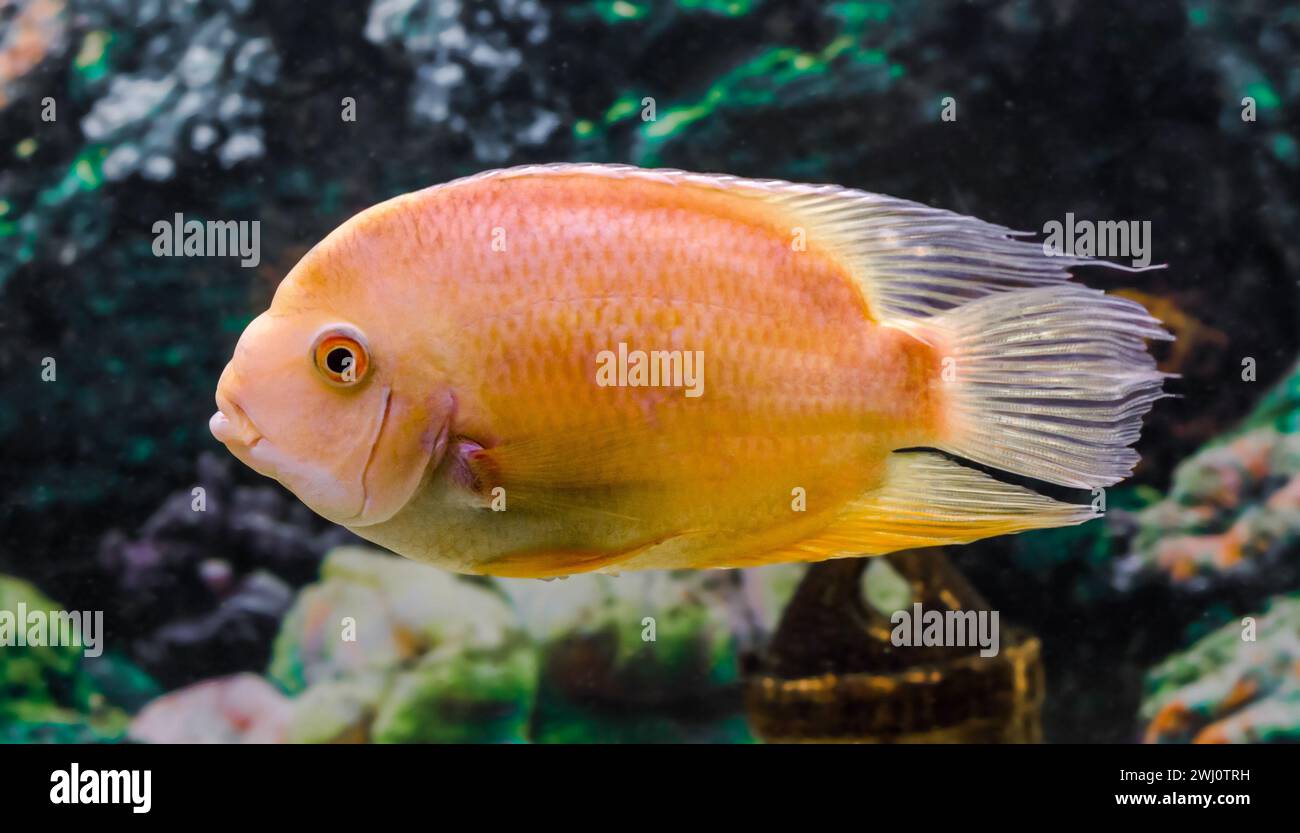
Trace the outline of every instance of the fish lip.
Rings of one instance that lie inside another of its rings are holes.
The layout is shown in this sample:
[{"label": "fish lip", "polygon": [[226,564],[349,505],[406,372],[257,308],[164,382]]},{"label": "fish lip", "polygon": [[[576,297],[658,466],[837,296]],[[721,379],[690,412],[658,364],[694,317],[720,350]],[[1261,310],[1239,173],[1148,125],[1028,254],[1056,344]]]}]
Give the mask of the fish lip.
[{"label": "fish lip", "polygon": [[241,435],[232,427],[228,416],[223,411],[219,410],[209,419],[209,429],[215,439],[232,449],[239,448],[249,452],[266,438],[259,433],[254,435],[251,440]]},{"label": "fish lip", "polygon": [[209,429],[215,438],[233,450],[237,447],[249,451],[263,440],[264,436],[246,410],[227,394],[219,389],[215,397],[218,409],[209,420]]},{"label": "fish lip", "polygon": [[[225,445],[235,457],[258,473],[279,480],[279,471],[274,462],[267,459],[268,454],[273,454],[275,447],[259,429],[246,410],[230,397],[219,392],[217,396],[218,411],[209,419],[209,428],[214,437]],[[260,455],[256,453],[260,448],[265,452]]]}]

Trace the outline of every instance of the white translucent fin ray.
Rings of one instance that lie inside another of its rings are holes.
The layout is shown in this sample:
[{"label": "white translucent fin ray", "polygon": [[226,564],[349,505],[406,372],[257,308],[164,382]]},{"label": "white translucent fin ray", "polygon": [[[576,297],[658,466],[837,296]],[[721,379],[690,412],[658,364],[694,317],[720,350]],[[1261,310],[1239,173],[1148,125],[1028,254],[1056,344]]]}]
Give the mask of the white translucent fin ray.
[{"label": "white translucent fin ray", "polygon": [[837,255],[867,299],[869,309],[877,320],[905,317],[926,317],[990,294],[1059,284],[1069,280],[1069,267],[1091,264],[1132,271],[1127,267],[1086,257],[1045,255],[1042,244],[1016,239],[1027,234],[996,224],[910,201],[833,185],[815,185],[619,165],[560,163],[490,171],[436,187],[450,187],[487,179],[532,176],[594,176],[631,179],[722,190],[787,208],[793,225],[806,228],[810,245],[825,244]]},{"label": "white translucent fin ray", "polygon": [[1061,502],[1016,485],[1001,482],[982,472],[947,459],[939,454],[923,452],[906,452],[893,455],[889,463],[889,476],[881,489],[864,498],[864,502],[885,510],[884,515],[896,520],[906,519],[925,524],[979,521],[1013,521],[1027,514],[1052,515],[1054,520],[1082,521],[1097,516],[1090,505],[1077,505]]},{"label": "white translucent fin ray", "polygon": [[986,297],[909,328],[953,358],[954,379],[944,385],[948,425],[936,447],[982,464],[1061,485],[1092,489],[1118,482],[1130,474],[1139,457],[1129,446],[1139,438],[1142,418],[1163,394],[1162,383],[1170,375],[1158,372],[1144,340],[1171,338],[1139,303],[1069,284]]}]

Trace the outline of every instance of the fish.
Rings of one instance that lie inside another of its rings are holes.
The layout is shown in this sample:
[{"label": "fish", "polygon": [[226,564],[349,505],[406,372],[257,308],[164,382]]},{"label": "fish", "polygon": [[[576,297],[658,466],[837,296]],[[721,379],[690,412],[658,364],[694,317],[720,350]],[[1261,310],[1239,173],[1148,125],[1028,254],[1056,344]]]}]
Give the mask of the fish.
[{"label": "fish", "polygon": [[399,555],[462,573],[538,578],[651,569],[733,568],[873,555],[1087,522],[1100,510],[1043,495],[1024,480],[1095,492],[1132,474],[1143,418],[1165,391],[1147,342],[1172,338],[1140,303],[1075,283],[1069,269],[1101,261],[1052,253],[1009,228],[903,199],[842,187],[618,165],[567,163],[498,169],[398,196],[361,211],[316,244],[281,281],[268,308],[247,326],[218,382],[210,430],[241,462],[284,485],[314,512]]}]

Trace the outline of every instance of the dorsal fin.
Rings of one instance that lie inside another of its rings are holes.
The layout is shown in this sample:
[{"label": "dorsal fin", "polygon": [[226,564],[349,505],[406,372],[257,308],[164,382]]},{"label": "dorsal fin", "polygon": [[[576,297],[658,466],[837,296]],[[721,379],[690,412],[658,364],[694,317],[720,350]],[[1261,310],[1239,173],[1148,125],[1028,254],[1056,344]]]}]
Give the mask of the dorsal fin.
[{"label": "dorsal fin", "polygon": [[866,299],[875,319],[927,317],[993,293],[1058,284],[1070,280],[1069,268],[1087,263],[1132,271],[1127,267],[1086,257],[1046,255],[1041,244],[1016,239],[1031,234],[911,201],[837,186],[793,183],[780,180],[758,180],[720,174],[700,174],[671,169],[644,169],[626,165],[561,163],[518,167],[485,172],[435,187],[454,187],[487,180],[537,176],[592,176],[633,179],[677,186],[717,189],[762,201],[789,212],[791,225],[806,229],[810,245],[825,245],[843,262]]}]

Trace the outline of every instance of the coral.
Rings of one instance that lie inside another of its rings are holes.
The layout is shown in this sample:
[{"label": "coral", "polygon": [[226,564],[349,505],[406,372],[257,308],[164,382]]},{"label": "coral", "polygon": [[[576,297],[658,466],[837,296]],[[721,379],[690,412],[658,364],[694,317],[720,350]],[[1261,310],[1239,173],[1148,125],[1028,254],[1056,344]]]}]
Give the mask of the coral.
[{"label": "coral", "polygon": [[293,589],[312,579],[326,551],[354,536],[322,520],[274,485],[236,486],[232,479],[232,461],[206,454],[199,461],[197,483],[172,495],[148,518],[133,537],[113,530],[100,541],[98,565],[105,575],[116,615],[130,624],[118,632],[129,641],[132,656],[167,685],[177,685],[215,675],[262,668],[269,657],[270,643],[293,599]]},{"label": "coral", "polygon": [[1270,427],[1276,431],[1289,434],[1300,433],[1300,363],[1297,363],[1274,388],[1270,390],[1256,406],[1238,429],[1239,432],[1266,427]]},{"label": "coral", "polygon": [[1153,668],[1147,675],[1141,717],[1146,722],[1145,739],[1150,742],[1240,743],[1245,742],[1300,742],[1300,593],[1272,598],[1267,609],[1250,624],[1231,622]]},{"label": "coral", "polygon": [[733,725],[727,718],[738,718],[740,707],[738,640],[728,608],[705,576],[652,573],[610,577],[577,575],[560,582],[500,581],[519,609],[529,634],[539,641],[541,672],[538,712],[533,723],[538,742],[573,742],[599,739],[650,740],[748,739],[742,722]]},{"label": "coral", "polygon": [[202,682],[154,700],[131,721],[129,735],[133,740],[156,743],[272,743],[286,741],[292,713],[290,702],[278,689],[256,674],[244,673]]},{"label": "coral", "polygon": [[4,110],[15,97],[14,87],[22,83],[26,76],[45,60],[59,53],[64,46],[67,27],[65,3],[60,0],[0,0],[0,55],[0,111]]},{"label": "coral", "polygon": [[305,589],[284,621],[268,676],[290,694],[300,695],[291,735],[298,741],[325,741],[346,738],[388,742],[524,741],[536,687],[536,653],[521,629],[507,600],[489,585],[364,548],[342,548],[332,552],[322,567],[320,582]]},{"label": "coral", "polygon": [[[322,564],[320,580],[302,590],[282,624],[265,680],[242,675],[201,682],[167,695],[146,707],[133,723],[131,737],[152,741],[252,739],[243,733],[292,742],[567,742],[601,740],[750,740],[740,705],[738,646],[744,631],[769,627],[771,615],[751,605],[754,598],[779,607],[800,568],[763,571],[742,587],[734,584],[735,573],[636,574],[623,577],[587,576],[552,582],[483,579],[450,574],[361,546],[334,549]],[[268,720],[250,728],[240,714],[252,714],[259,703],[269,708]]]},{"label": "coral", "polygon": [[1143,574],[1157,573],[1189,591],[1208,590],[1220,582],[1265,588],[1289,585],[1300,578],[1293,557],[1300,545],[1300,434],[1280,434],[1270,428],[1261,428],[1200,452],[1177,467],[1169,497],[1139,512],[1133,554],[1118,567],[1125,583],[1132,583]]},{"label": "coral", "polygon": [[168,180],[176,175],[180,158],[189,153],[213,155],[224,169],[265,154],[261,96],[278,81],[279,58],[253,12],[254,0],[202,0],[198,2],[124,2],[120,0],[92,0],[79,9],[92,29],[130,33],[137,58],[134,71],[109,75],[106,88],[81,123],[86,140],[107,150],[100,166],[109,182],[137,175],[152,180]]},{"label": "coral", "polygon": [[512,0],[494,6],[457,0],[373,0],[364,31],[366,39],[378,45],[395,47],[414,71],[409,107],[416,123],[438,125],[453,134],[469,137],[475,158],[486,165],[501,164],[520,150],[543,145],[566,119],[553,109],[559,98],[540,74],[530,71],[540,58],[539,46],[548,38],[550,12],[536,0]]},{"label": "coral", "polygon": [[1228,622],[1151,670],[1147,675],[1141,712],[1149,742],[1239,742],[1300,741],[1300,594],[1272,596],[1279,589],[1300,585],[1296,555],[1300,550],[1300,416],[1299,365],[1257,404],[1240,426],[1177,467],[1168,497],[1138,514],[1132,554],[1117,566],[1121,587],[1162,579],[1181,592],[1229,602],[1229,609],[1239,610],[1270,596],[1265,614]]},{"label": "coral", "polygon": [[296,743],[365,743],[370,741],[377,711],[385,697],[389,681],[388,676],[383,670],[320,682],[305,690],[296,699],[293,719],[287,739]]},{"label": "coral", "polygon": [[[79,645],[34,645],[0,644],[0,742],[33,742],[56,741],[96,742],[121,740],[128,721],[126,709],[135,707],[159,692],[152,680],[122,659],[109,652],[90,658]],[[0,574],[0,610],[17,617],[17,611],[55,611],[63,608],[27,582]],[[5,639],[14,640],[14,633],[8,633]]]}]

